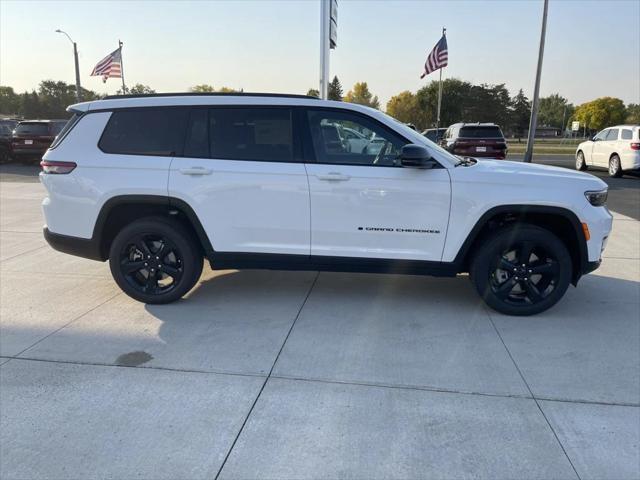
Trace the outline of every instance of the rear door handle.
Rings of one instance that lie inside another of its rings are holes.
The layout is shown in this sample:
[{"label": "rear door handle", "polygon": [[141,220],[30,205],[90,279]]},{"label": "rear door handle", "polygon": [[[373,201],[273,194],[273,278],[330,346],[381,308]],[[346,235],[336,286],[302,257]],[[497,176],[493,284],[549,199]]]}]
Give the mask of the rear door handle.
[{"label": "rear door handle", "polygon": [[317,175],[317,178],[321,180],[328,181],[348,181],[351,177],[348,175],[341,174],[337,172],[330,172],[327,174],[321,175]]},{"label": "rear door handle", "polygon": [[212,170],[207,168],[201,167],[192,167],[188,168],[184,168],[179,170],[181,174],[188,175],[208,175],[212,173]]}]

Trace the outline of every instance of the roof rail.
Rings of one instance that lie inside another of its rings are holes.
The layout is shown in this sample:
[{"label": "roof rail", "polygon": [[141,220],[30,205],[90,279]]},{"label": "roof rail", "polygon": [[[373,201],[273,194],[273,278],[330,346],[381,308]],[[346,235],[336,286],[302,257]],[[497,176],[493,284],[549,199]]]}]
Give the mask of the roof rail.
[{"label": "roof rail", "polygon": [[178,92],[176,93],[163,93],[141,94],[109,95],[103,98],[106,100],[115,99],[158,97],[189,96],[241,96],[264,97],[304,98],[305,99],[317,99],[319,98],[307,95],[295,94],[272,93],[232,92]]}]

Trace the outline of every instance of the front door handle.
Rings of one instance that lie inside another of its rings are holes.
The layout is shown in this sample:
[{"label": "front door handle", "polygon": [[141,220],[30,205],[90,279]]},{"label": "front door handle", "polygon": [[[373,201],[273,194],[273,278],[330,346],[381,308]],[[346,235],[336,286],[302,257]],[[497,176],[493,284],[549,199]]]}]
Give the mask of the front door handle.
[{"label": "front door handle", "polygon": [[337,172],[330,172],[327,174],[321,175],[317,175],[317,178],[321,180],[328,181],[348,181],[351,177],[348,175],[341,174]]},{"label": "front door handle", "polygon": [[208,175],[212,173],[212,170],[207,168],[201,167],[192,167],[188,168],[184,168],[179,170],[181,174],[188,175]]}]

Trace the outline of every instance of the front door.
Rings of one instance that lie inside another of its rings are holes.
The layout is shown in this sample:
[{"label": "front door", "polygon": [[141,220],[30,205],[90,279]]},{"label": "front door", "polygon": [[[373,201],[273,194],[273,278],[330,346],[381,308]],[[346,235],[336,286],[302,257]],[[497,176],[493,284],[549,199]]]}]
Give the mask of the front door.
[{"label": "front door", "polygon": [[592,144],[592,149],[590,161],[588,164],[590,165],[602,167],[603,166],[607,166],[608,156],[605,162],[605,160],[607,149],[607,144],[606,139],[610,129],[605,129],[596,135]]},{"label": "front door", "polygon": [[196,108],[191,109],[183,155],[173,159],[170,167],[169,195],[184,200],[194,209],[216,252],[293,254],[308,256],[310,249],[309,190],[304,164],[295,162],[292,127],[292,113],[289,108],[269,107],[224,107]]},{"label": "front door", "polygon": [[[441,260],[448,221],[450,200],[450,177],[445,167],[428,170],[401,167],[398,158],[401,147],[408,142],[402,137],[368,116],[354,112],[334,109],[309,109],[307,113],[309,136],[316,162],[306,164],[309,181],[311,201],[311,255],[387,259],[403,259],[437,261]],[[356,131],[368,141],[355,151],[344,132]]]}]

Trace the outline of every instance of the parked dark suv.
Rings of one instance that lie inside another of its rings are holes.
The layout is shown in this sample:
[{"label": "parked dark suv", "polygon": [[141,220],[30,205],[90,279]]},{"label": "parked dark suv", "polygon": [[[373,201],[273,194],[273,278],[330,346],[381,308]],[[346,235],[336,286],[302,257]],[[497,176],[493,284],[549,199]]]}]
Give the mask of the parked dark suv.
[{"label": "parked dark suv", "polygon": [[504,136],[499,126],[492,123],[458,123],[450,126],[445,133],[443,138],[440,143],[446,149],[450,152],[456,155],[474,157],[485,157],[499,159],[505,159],[507,154],[507,144]]},{"label": "parked dark suv", "polygon": [[8,161],[11,155],[11,146],[12,132],[16,125],[17,125],[17,121],[8,119],[0,119],[0,162]]},{"label": "parked dark suv", "polygon": [[68,120],[32,120],[28,121],[20,121],[13,131],[11,146],[11,153],[14,158],[40,157],[44,154],[60,131],[64,128]]}]

